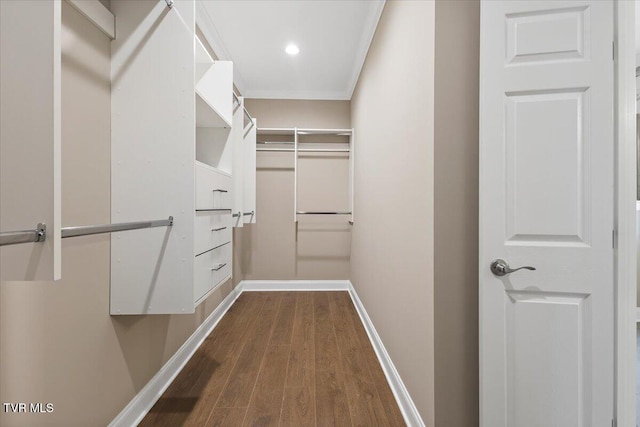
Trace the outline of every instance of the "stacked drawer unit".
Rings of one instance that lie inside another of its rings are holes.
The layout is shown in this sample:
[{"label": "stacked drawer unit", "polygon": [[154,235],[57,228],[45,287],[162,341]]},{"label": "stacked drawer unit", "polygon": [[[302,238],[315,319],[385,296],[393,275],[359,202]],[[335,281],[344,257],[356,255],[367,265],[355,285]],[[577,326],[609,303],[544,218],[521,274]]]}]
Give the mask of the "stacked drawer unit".
[{"label": "stacked drawer unit", "polygon": [[232,266],[232,196],[231,192],[232,180],[230,175],[200,162],[196,162],[196,203],[194,249],[195,260],[194,285],[194,296],[196,303],[226,281],[231,278]]}]

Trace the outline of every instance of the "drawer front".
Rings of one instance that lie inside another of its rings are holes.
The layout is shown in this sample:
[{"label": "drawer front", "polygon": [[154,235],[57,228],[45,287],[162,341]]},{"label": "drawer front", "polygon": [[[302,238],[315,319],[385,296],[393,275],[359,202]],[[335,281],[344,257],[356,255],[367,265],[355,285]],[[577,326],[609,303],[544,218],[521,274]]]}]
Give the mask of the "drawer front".
[{"label": "drawer front", "polygon": [[231,214],[227,212],[212,212],[207,211],[203,212],[196,212],[195,221],[194,247],[195,251],[195,256],[232,240],[232,233]]},{"label": "drawer front", "polygon": [[231,178],[227,176],[198,165],[196,167],[196,209],[231,209],[233,201],[231,193]]},{"label": "drawer front", "polygon": [[232,265],[230,256],[232,253],[232,245],[228,244],[195,257],[194,292],[194,301],[197,302],[210,291],[220,285],[222,281],[230,275],[232,270]]}]

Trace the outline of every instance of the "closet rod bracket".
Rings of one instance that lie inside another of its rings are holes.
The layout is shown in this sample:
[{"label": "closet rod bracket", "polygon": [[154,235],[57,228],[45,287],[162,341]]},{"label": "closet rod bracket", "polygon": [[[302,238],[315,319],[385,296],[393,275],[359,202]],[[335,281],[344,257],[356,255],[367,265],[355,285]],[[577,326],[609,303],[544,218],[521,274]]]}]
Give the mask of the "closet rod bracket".
[{"label": "closet rod bracket", "polygon": [[44,242],[47,236],[46,229],[46,224],[42,223],[38,223],[36,229],[32,230],[28,230],[11,232],[6,232],[0,233],[0,246],[10,245],[23,243],[38,242]]},{"label": "closet rod bracket", "polygon": [[165,0],[166,3],[169,9],[172,9],[174,2],[174,0]]}]

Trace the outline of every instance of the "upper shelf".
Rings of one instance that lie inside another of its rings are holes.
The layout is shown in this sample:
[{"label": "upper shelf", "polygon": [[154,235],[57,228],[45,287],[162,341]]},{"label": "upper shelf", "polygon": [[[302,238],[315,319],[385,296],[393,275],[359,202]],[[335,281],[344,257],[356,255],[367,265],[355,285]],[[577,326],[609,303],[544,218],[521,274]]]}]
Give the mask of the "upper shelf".
[{"label": "upper shelf", "polygon": [[195,89],[196,95],[196,126],[201,127],[231,127],[233,114],[233,64],[229,61],[214,61],[198,81]]},{"label": "upper shelf", "polygon": [[353,129],[308,129],[298,128],[296,132],[300,135],[330,135],[345,136],[349,136],[353,134]]},{"label": "upper shelf", "polygon": [[258,128],[256,132],[260,135],[294,135],[295,131],[295,128]]}]

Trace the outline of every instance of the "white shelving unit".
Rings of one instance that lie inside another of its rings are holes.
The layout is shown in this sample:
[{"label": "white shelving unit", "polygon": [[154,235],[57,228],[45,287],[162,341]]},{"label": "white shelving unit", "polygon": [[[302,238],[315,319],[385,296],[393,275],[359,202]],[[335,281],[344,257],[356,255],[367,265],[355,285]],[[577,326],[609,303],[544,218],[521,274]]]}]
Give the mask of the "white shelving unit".
[{"label": "white shelving unit", "polygon": [[[293,222],[298,223],[298,216],[303,214],[322,215],[345,215],[349,217],[349,221],[352,225],[354,221],[354,193],[355,141],[353,129],[310,129],[293,127],[295,128],[261,128],[257,130],[260,147],[255,151],[290,152],[294,155],[294,189]],[[349,181],[348,185],[349,201],[348,210],[338,211],[325,210],[317,211],[300,211],[298,204],[298,160],[300,155],[306,153],[347,153],[349,157]]]},{"label": "white shelving unit", "polygon": [[234,147],[238,132],[233,107],[233,64],[228,61],[214,61],[200,39],[195,35],[196,55],[196,76],[195,95],[196,103],[196,156],[195,167],[196,203],[194,233],[194,299],[196,305],[203,300],[212,292],[231,278],[233,253],[232,230],[232,216],[235,194],[233,183],[234,161]]},{"label": "white shelving unit", "polygon": [[196,34],[196,10],[194,0],[176,0],[170,11],[164,2],[134,2],[126,0],[114,0],[111,4],[117,20],[118,36],[112,44],[112,222],[136,221],[149,218],[174,216],[173,227],[132,231],[115,235],[112,239],[111,290],[111,314],[152,314],[189,313],[215,289],[232,277],[232,232],[234,139],[233,66],[231,62],[214,60]]}]

